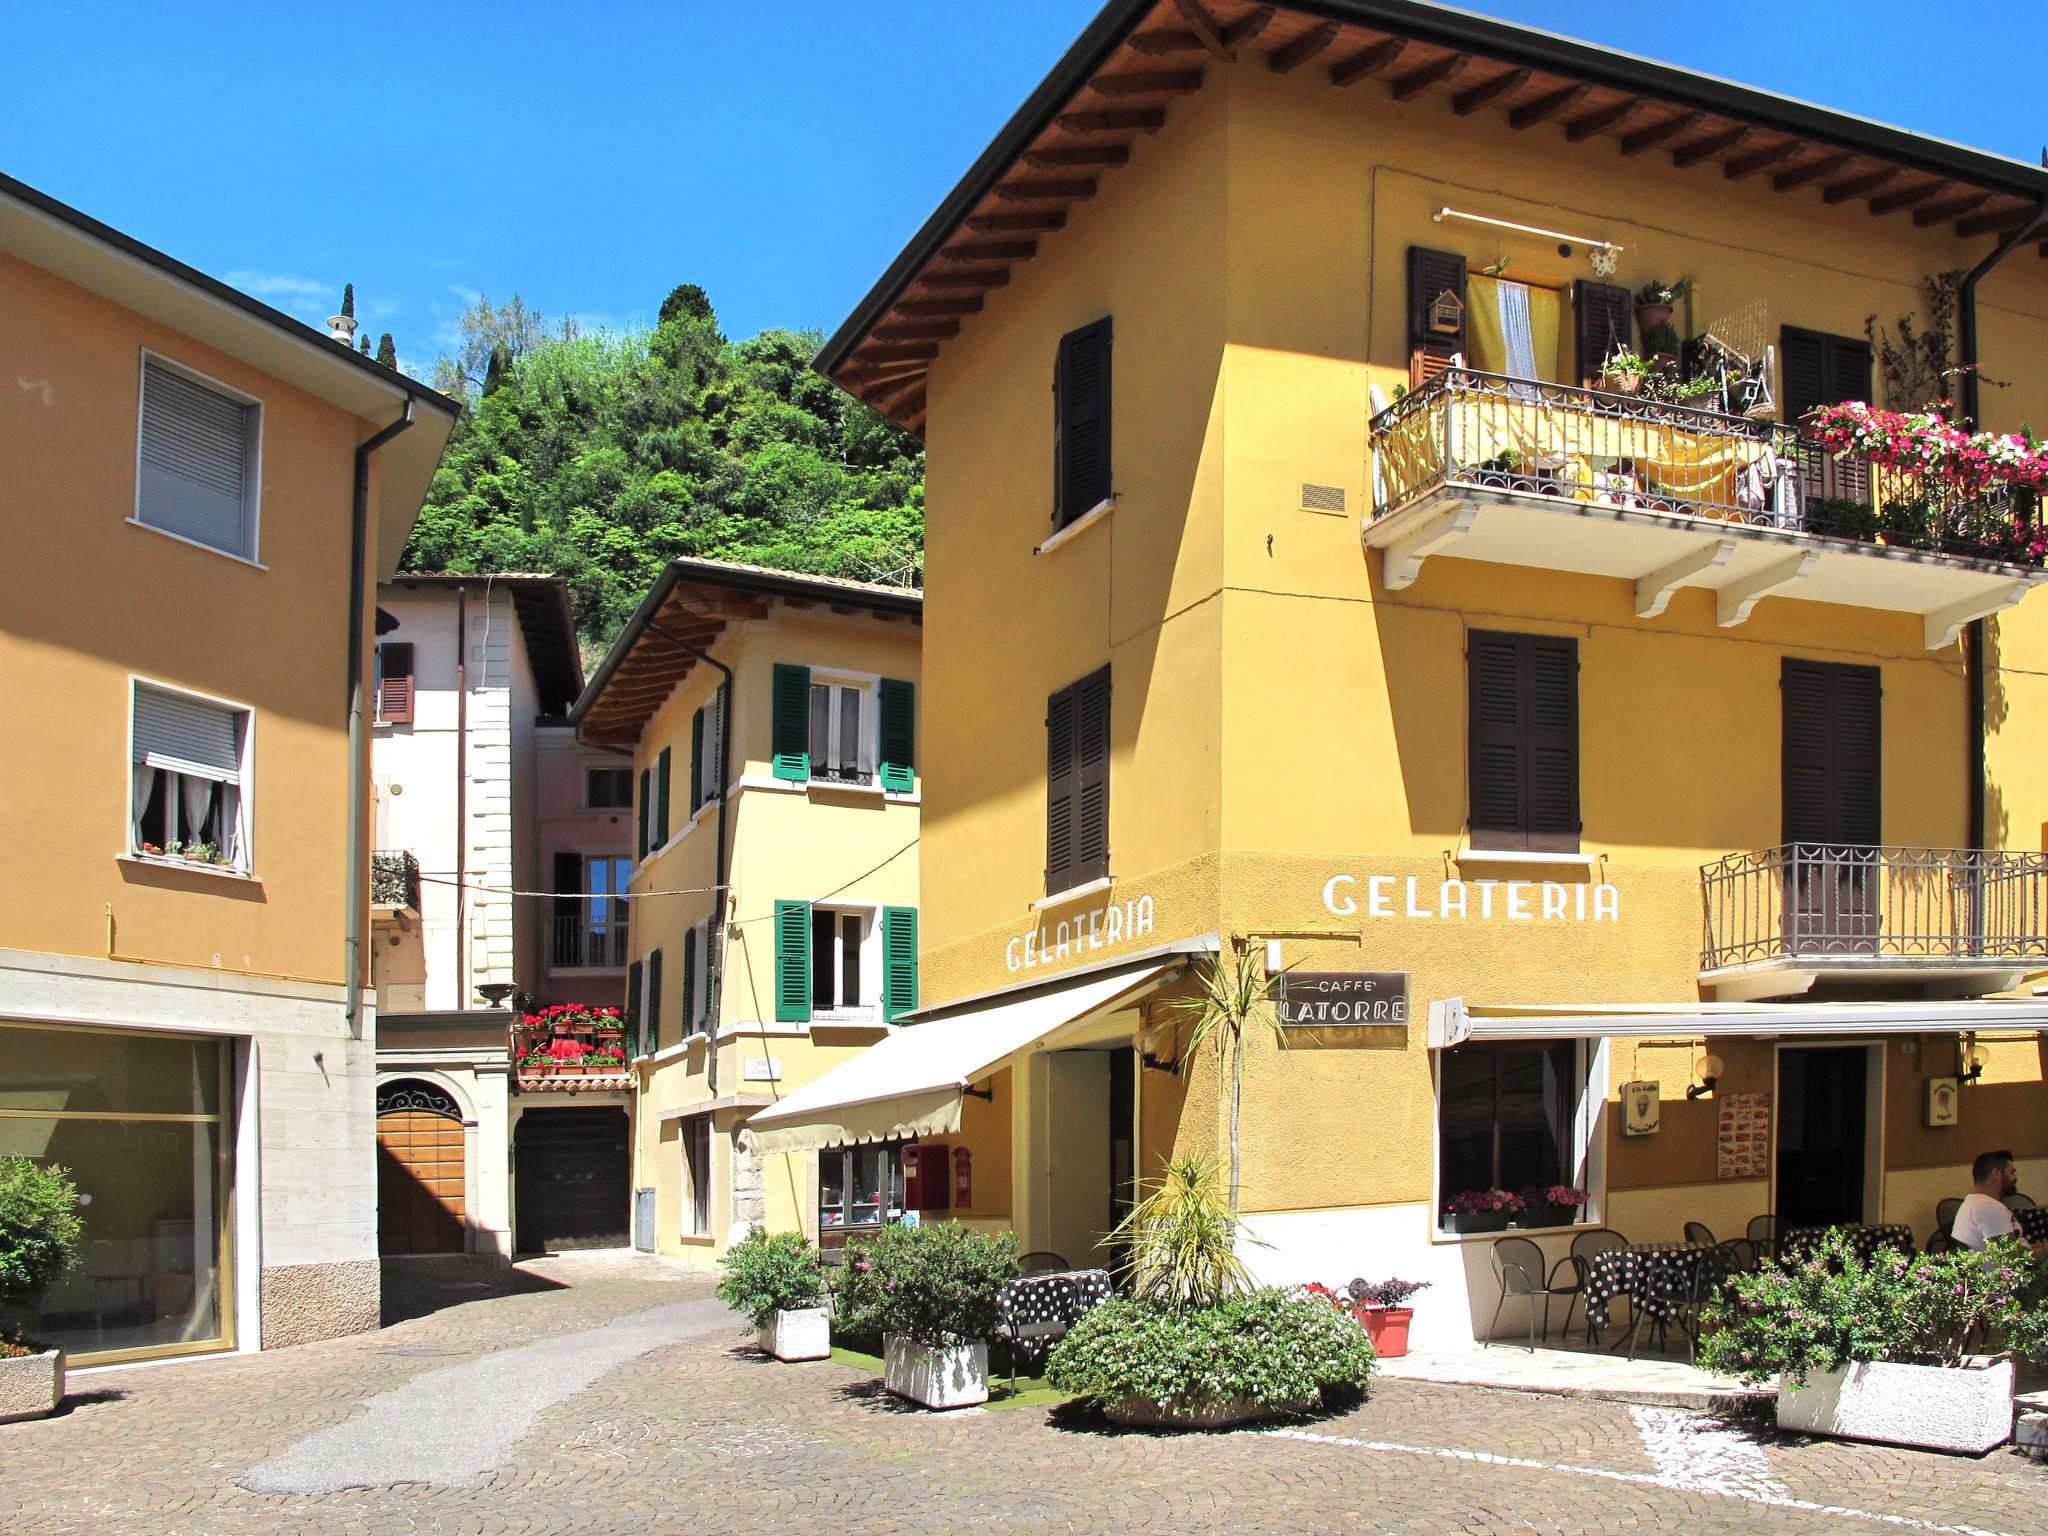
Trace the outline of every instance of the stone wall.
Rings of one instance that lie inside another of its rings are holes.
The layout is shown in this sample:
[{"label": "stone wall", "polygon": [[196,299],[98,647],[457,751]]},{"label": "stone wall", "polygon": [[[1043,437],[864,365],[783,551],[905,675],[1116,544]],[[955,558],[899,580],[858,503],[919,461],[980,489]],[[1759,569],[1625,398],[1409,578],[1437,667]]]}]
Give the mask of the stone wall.
[{"label": "stone wall", "polygon": [[381,1282],[379,1261],[372,1258],[341,1262],[265,1268],[261,1275],[262,1347],[270,1349],[368,1331],[381,1325]]}]

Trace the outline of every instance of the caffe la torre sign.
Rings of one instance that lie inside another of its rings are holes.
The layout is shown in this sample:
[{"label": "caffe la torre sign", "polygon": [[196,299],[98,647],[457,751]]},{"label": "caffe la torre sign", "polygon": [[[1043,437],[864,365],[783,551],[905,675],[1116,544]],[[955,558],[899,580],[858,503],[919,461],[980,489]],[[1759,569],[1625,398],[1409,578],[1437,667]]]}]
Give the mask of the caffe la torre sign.
[{"label": "caffe la torre sign", "polygon": [[1488,879],[1434,881],[1413,876],[1339,874],[1325,882],[1321,896],[1328,912],[1341,917],[1432,919],[1503,919],[1513,921],[1619,921],[1619,893],[1615,885]]}]

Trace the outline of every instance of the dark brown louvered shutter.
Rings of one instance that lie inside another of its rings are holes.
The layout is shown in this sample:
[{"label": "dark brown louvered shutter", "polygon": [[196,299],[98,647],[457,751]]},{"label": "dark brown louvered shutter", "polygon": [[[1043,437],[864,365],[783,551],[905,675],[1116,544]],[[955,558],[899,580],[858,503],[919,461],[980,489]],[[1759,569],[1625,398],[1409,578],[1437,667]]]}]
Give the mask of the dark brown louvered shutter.
[{"label": "dark brown louvered shutter", "polygon": [[1580,279],[1573,284],[1573,325],[1576,371],[1581,385],[1590,386],[1601,373],[1604,361],[1619,349],[1632,347],[1633,304],[1630,290],[1624,287]]},{"label": "dark brown louvered shutter", "polygon": [[1105,318],[1064,335],[1059,345],[1054,386],[1054,527],[1064,527],[1110,498],[1112,490],[1111,447],[1111,319]]},{"label": "dark brown louvered shutter", "polygon": [[414,648],[411,643],[391,642],[379,647],[380,674],[377,713],[378,719],[391,723],[411,723],[414,717]]},{"label": "dark brown louvered shutter", "polygon": [[1470,835],[1473,848],[1570,852],[1579,848],[1580,822],[1576,642],[1570,638],[1473,631],[1468,640]]},{"label": "dark brown louvered shutter", "polygon": [[1077,884],[1107,877],[1109,870],[1110,669],[1106,667],[1075,685],[1075,809],[1074,861],[1069,877]]},{"label": "dark brown louvered shutter", "polygon": [[1047,748],[1046,892],[1051,895],[1075,883],[1071,876],[1075,855],[1076,776],[1075,772],[1076,688],[1070,686],[1049,697],[1046,720]]},{"label": "dark brown louvered shutter", "polygon": [[1833,837],[1846,845],[1875,846],[1881,841],[1881,673],[1875,668],[1843,665],[1836,670],[1833,721],[1836,790]]},{"label": "dark brown louvered shutter", "polygon": [[1473,630],[1468,641],[1470,836],[1474,848],[1526,849],[1527,840],[1522,758],[1523,723],[1518,636]]},{"label": "dark brown louvered shutter", "polygon": [[1527,726],[1527,793],[1529,848],[1546,852],[1577,852],[1580,829],[1576,642],[1568,637],[1525,636],[1523,675]]},{"label": "dark brown louvered shutter", "polygon": [[[1469,360],[1468,330],[1462,306],[1468,304],[1467,261],[1461,254],[1411,245],[1408,251],[1408,329],[1411,387],[1418,387],[1442,371],[1454,353],[1466,353]],[[1437,331],[1430,324],[1430,307],[1446,291],[1453,293],[1461,306],[1459,326],[1455,332]]]},{"label": "dark brown louvered shutter", "polygon": [[[1873,354],[1868,340],[1786,326],[1781,331],[1782,394],[1781,415],[1785,422],[1796,424],[1815,409],[1849,400],[1869,400]],[[1809,503],[1818,498],[1838,498],[1867,503],[1871,497],[1868,462],[1811,453],[1804,455],[1803,487]]]},{"label": "dark brown louvered shutter", "polygon": [[1877,668],[1786,659],[1783,664],[1783,841],[1844,846],[1874,846],[1881,841],[1881,672]]},{"label": "dark brown louvered shutter", "polygon": [[1831,818],[1828,749],[1829,690],[1824,666],[1786,658],[1782,665],[1782,840],[1787,843],[1817,843],[1826,841]]}]

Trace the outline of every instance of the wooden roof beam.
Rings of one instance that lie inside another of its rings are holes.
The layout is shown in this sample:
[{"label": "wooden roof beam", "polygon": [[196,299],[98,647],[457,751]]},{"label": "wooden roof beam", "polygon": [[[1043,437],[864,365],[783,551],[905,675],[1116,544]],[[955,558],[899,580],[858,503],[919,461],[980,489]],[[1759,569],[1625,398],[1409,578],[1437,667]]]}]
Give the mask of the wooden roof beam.
[{"label": "wooden roof beam", "polygon": [[1464,53],[1453,53],[1411,72],[1392,82],[1391,89],[1394,100],[1408,100],[1435,85],[1456,80],[1471,64],[1471,55]]},{"label": "wooden roof beam", "polygon": [[1805,141],[1794,139],[1773,147],[1757,150],[1747,154],[1731,158],[1724,162],[1724,176],[1731,181],[1739,180],[1780,164],[1807,148]]},{"label": "wooden roof beam", "polygon": [[963,240],[942,247],[938,254],[942,259],[961,262],[982,261],[1018,261],[1028,259],[1036,253],[1036,242],[1029,240]]},{"label": "wooden roof beam", "polygon": [[1830,204],[1837,204],[1874,192],[1896,179],[1900,172],[1898,167],[1890,166],[1839,182],[1831,183],[1822,189],[1824,200]]},{"label": "wooden roof beam", "polygon": [[1638,155],[1670,138],[1689,130],[1703,118],[1702,112],[1685,112],[1661,122],[1649,125],[1623,137],[1620,142],[1622,153],[1628,156]]},{"label": "wooden roof beam", "polygon": [[977,270],[961,272],[928,272],[920,274],[916,281],[928,287],[952,290],[974,290],[1006,286],[1010,276],[1006,269]]},{"label": "wooden roof beam", "polygon": [[1509,115],[1510,127],[1519,130],[1529,128],[1576,108],[1591,91],[1591,85],[1581,82],[1514,109]]},{"label": "wooden roof beam", "polygon": [[1569,123],[1565,131],[1566,141],[1577,143],[1602,132],[1619,127],[1642,109],[1645,104],[1641,97],[1630,97],[1607,108],[1596,111]]},{"label": "wooden roof beam", "polygon": [[1027,211],[973,215],[964,221],[968,228],[983,234],[1018,232],[1054,232],[1064,227],[1066,216],[1063,210],[1033,210]]},{"label": "wooden roof beam", "polygon": [[1205,46],[1200,38],[1190,29],[1183,27],[1167,27],[1133,33],[1129,41],[1132,50],[1150,56],[1161,56],[1205,52]]},{"label": "wooden roof beam", "polygon": [[1384,71],[1396,62],[1407,46],[1406,38],[1388,37],[1341,63],[1331,66],[1330,77],[1332,84],[1339,87],[1346,87]]},{"label": "wooden roof beam", "polygon": [[1755,129],[1748,127],[1736,127],[1712,135],[1696,143],[1673,151],[1672,158],[1674,166],[1680,169],[1687,169],[1724,152],[1740,149],[1754,136]]},{"label": "wooden roof beam", "polygon": [[1987,191],[1976,191],[1924,206],[1913,212],[1913,223],[1918,227],[1928,227],[1957,219],[1974,211],[1990,200],[1991,194]]},{"label": "wooden roof beam", "polygon": [[1484,105],[1514,91],[1527,82],[1531,75],[1531,70],[1524,68],[1509,71],[1468,89],[1456,96],[1453,101],[1454,111],[1459,115],[1469,115]]},{"label": "wooden roof beam", "polygon": [[1324,22],[1267,54],[1267,63],[1270,70],[1277,73],[1288,73],[1326,51],[1339,36],[1341,28],[1336,22]]},{"label": "wooden roof beam", "polygon": [[1777,173],[1773,178],[1773,188],[1782,193],[1834,175],[1846,167],[1854,157],[1847,153],[1835,153]]},{"label": "wooden roof beam", "polygon": [[958,320],[918,320],[914,321],[886,321],[876,326],[870,334],[876,341],[945,340],[959,335],[960,327]]},{"label": "wooden roof beam", "polygon": [[942,299],[913,299],[899,300],[892,308],[893,313],[909,318],[938,318],[961,317],[981,312],[985,302],[979,297],[962,296]]},{"label": "wooden roof beam", "polygon": [[1964,238],[1970,238],[1989,233],[2005,233],[2016,228],[2031,216],[2031,210],[2024,207],[1993,214],[1984,214],[1961,220],[1957,228],[1957,236]]},{"label": "wooden roof beam", "polygon": [[1089,168],[1122,166],[1128,162],[1129,150],[1120,144],[1094,146],[1056,147],[1028,150],[1022,157],[1026,163],[1041,169]]},{"label": "wooden roof beam", "polygon": [[1874,216],[1884,216],[1916,205],[1937,194],[1947,190],[1954,184],[1945,180],[1938,180],[1873,198],[1869,204],[1869,211]]},{"label": "wooden roof beam", "polygon": [[938,356],[938,348],[935,342],[876,344],[865,345],[854,354],[853,361],[857,364],[878,364],[912,361],[928,361]]},{"label": "wooden roof beam", "polygon": [[1201,70],[1143,72],[1115,75],[1098,75],[1091,80],[1086,88],[1105,95],[1118,96],[1162,94],[1182,94],[1198,89],[1202,81]]},{"label": "wooden roof beam", "polygon": [[1263,34],[1277,14],[1277,5],[1259,5],[1223,30],[1222,38],[1226,46],[1234,51],[1245,43],[1253,40]]},{"label": "wooden roof beam", "polygon": [[998,184],[993,190],[997,196],[1007,201],[1069,201],[1091,197],[1096,193],[1096,182],[1091,178],[1021,178]]},{"label": "wooden roof beam", "polygon": [[1081,134],[1124,131],[1155,132],[1164,126],[1165,112],[1159,109],[1082,110],[1064,113],[1055,117],[1055,125],[1064,131]]},{"label": "wooden roof beam", "polygon": [[1221,62],[1234,62],[1235,50],[1227,43],[1218,24],[1198,0],[1175,0],[1176,7],[1187,24],[1188,30],[1211,56]]}]

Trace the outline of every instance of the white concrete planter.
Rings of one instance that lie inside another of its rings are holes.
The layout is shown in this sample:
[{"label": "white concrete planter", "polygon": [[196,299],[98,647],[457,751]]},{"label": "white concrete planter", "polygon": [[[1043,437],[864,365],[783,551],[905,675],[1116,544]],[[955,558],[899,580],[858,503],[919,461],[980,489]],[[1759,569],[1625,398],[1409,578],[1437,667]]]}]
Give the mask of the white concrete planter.
[{"label": "white concrete planter", "polygon": [[0,1359],[0,1423],[44,1417],[55,1411],[64,1396],[65,1358],[62,1350],[54,1350],[30,1356]]},{"label": "white concrete planter", "polygon": [[1805,1388],[1795,1388],[1782,1377],[1776,1411],[1779,1428],[1829,1436],[1956,1452],[1983,1453],[2008,1441],[2014,1426],[2014,1366],[2007,1360],[1992,1365],[1957,1368],[1876,1362],[1854,1364],[1841,1371],[1810,1374]]},{"label": "white concrete planter", "polygon": [[1283,1414],[1306,1412],[1316,1406],[1316,1398],[1275,1404],[1262,1404],[1252,1399],[1239,1397],[1196,1410],[1163,1409],[1149,1399],[1131,1394],[1119,1402],[1104,1408],[1104,1415],[1113,1423],[1130,1427],[1177,1429],[1222,1429]]},{"label": "white concrete planter", "polygon": [[830,1354],[830,1318],[826,1307],[776,1311],[769,1323],[756,1328],[758,1348],[784,1362],[828,1359]]},{"label": "white concrete planter", "polygon": [[888,1391],[931,1409],[950,1409],[984,1404],[989,1398],[988,1343],[984,1340],[950,1347],[927,1347],[904,1335],[890,1334],[886,1338],[884,1384]]}]

